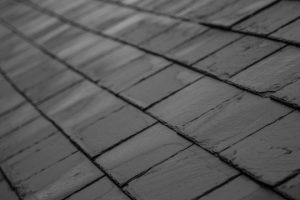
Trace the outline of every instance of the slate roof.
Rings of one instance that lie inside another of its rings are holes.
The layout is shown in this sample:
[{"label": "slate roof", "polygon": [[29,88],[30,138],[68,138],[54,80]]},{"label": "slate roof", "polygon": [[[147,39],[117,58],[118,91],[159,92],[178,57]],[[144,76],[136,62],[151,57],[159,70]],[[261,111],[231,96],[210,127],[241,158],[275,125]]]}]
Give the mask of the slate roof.
[{"label": "slate roof", "polygon": [[300,200],[300,195],[300,21],[300,1],[290,0],[141,0],[1,0],[0,6],[0,193],[1,200],[154,200]]}]

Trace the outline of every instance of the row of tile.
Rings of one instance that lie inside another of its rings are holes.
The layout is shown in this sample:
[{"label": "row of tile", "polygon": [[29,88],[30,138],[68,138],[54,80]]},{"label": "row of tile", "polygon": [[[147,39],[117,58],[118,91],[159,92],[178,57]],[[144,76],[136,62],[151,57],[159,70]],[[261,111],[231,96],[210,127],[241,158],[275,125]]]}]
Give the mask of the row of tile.
[{"label": "row of tile", "polygon": [[257,34],[266,35],[283,40],[285,40],[299,44],[300,42],[299,33],[300,13],[299,15],[300,3],[296,1],[250,1],[242,0],[236,1],[232,0],[228,0],[220,2],[216,1],[207,1],[203,0],[201,1],[189,0],[184,2],[180,1],[166,0],[157,2],[153,0],[136,1],[120,0],[106,0],[106,2],[116,2],[127,5],[153,12],[157,12],[165,15],[169,15],[198,22],[211,24],[219,26],[230,27],[235,30],[249,32]]},{"label": "row of tile", "polygon": [[[203,87],[205,89],[206,86],[204,85],[207,85],[207,88],[212,88],[215,83],[216,82],[210,79],[206,78],[205,79],[201,79],[201,80],[197,82],[199,86],[199,87],[200,88]],[[198,86],[194,86],[197,84],[195,83],[190,86],[185,90],[184,91],[188,90],[189,87],[194,87],[193,90],[198,87]],[[227,98],[231,99],[230,98],[231,93],[229,93]],[[175,105],[182,105],[179,103],[177,104],[171,105],[171,107]],[[222,102],[222,99],[221,99],[216,100],[221,102],[220,103]],[[231,89],[227,90],[226,91],[226,92],[231,91]],[[232,95],[238,95],[233,92]],[[214,107],[214,105],[210,105],[208,106],[212,106],[213,109]],[[182,102],[186,101],[187,100],[182,100]],[[189,99],[189,97],[188,97],[184,99]],[[219,104],[217,103],[215,106],[216,106]],[[164,117],[160,117],[163,119],[164,119]],[[177,112],[176,110],[173,112]],[[173,124],[175,123],[171,123],[169,124]],[[223,100],[226,100],[226,96],[225,99]],[[202,84],[198,83],[201,82],[201,83]],[[168,101],[168,100],[169,99],[165,100]],[[209,108],[210,107],[206,108],[209,109]],[[173,115],[176,116],[176,115],[177,114]],[[172,98],[171,96],[170,99]],[[195,99],[198,100],[200,99]],[[188,108],[191,109],[193,108]],[[200,110],[199,113],[201,112]],[[171,116],[172,118],[172,113]],[[290,172],[285,172],[288,173]],[[202,82],[200,81],[204,81]],[[190,91],[192,91],[191,89]],[[186,94],[185,92],[184,94]],[[189,96],[188,94],[187,96]],[[176,101],[178,101],[177,99]],[[193,105],[192,103],[191,105]],[[193,117],[192,115],[191,117]],[[204,108],[205,110],[205,107]],[[201,87],[200,86],[201,85]]]},{"label": "row of tile", "polygon": [[[202,26],[168,18],[143,13],[105,3],[90,1],[86,2],[82,1],[74,8],[69,8],[68,0],[59,3],[60,7],[65,7],[64,12],[57,11],[55,8],[50,8],[55,12],[72,21],[92,29],[117,38],[132,44],[136,44],[150,51],[167,57],[188,65],[195,69],[219,78],[228,80],[233,83],[256,93],[268,94],[269,95],[273,94],[273,98],[296,107],[299,107],[299,73],[299,49],[291,46],[287,46],[283,43],[271,41],[265,39],[212,29],[208,29]],[[109,55],[100,60],[94,62],[88,63],[85,69],[88,75],[94,79],[109,87],[114,87],[110,81],[104,79],[116,78],[108,76],[101,70],[95,69],[95,65],[101,65],[112,61],[108,58],[115,57],[119,58],[125,54],[125,50],[118,49],[117,51],[113,52],[114,56]],[[134,53],[126,47],[126,59],[120,59],[122,63],[133,57],[138,57],[139,53]],[[118,10],[121,12],[112,12],[108,15],[105,14],[110,10]],[[137,102],[141,101],[143,97],[134,99]],[[58,4],[57,1],[52,1],[52,5]],[[99,16],[105,16],[105,18],[98,19]],[[36,25],[40,22],[36,20]],[[101,27],[104,23],[105,27]]]}]

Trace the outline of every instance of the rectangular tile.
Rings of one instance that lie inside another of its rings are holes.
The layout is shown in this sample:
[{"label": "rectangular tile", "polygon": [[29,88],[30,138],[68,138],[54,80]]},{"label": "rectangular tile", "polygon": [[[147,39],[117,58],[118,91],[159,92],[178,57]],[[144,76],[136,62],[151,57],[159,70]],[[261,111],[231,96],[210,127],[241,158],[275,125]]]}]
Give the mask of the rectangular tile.
[{"label": "rectangular tile", "polygon": [[76,152],[78,150],[60,133],[58,133],[31,147],[9,159],[1,163],[1,167],[12,183],[16,184],[23,181],[28,179],[45,170],[61,160]]},{"label": "rectangular tile", "polygon": [[79,200],[88,199],[107,200],[129,200],[129,199],[121,190],[117,188],[118,187],[107,178],[105,177],[99,180],[86,188],[78,192],[66,199],[67,200]]},{"label": "rectangular tile", "polygon": [[230,99],[234,96],[240,93],[241,91],[222,82],[217,81],[213,79],[205,77],[185,88],[179,92],[162,101],[153,107],[149,109],[149,113],[150,112],[164,121],[180,129],[180,127],[192,120],[196,118],[225,101]]},{"label": "rectangular tile", "polygon": [[145,55],[134,60],[124,65],[120,68],[114,72],[108,75],[101,80],[100,80],[99,84],[103,85],[111,89],[116,92],[119,92],[124,90],[139,82],[149,76],[157,72],[167,66],[171,64],[171,63],[166,60],[163,59],[149,54],[145,54]]},{"label": "rectangular tile", "polygon": [[199,199],[200,200],[221,200],[225,199],[238,200],[264,200],[268,199],[277,200],[281,200],[285,199],[283,198],[271,191],[266,189],[243,176],[240,176],[221,187],[215,190]]},{"label": "rectangular tile", "polygon": [[51,136],[58,131],[57,130],[52,124],[41,117],[38,117],[38,118],[32,121],[25,125],[21,128],[11,133],[7,136],[1,139],[0,142],[0,162],[9,158],[25,150],[42,141]]},{"label": "rectangular tile", "polygon": [[250,89],[257,92],[274,92],[280,89],[286,85],[294,82],[300,78],[300,68],[298,67],[300,62],[300,58],[299,49],[294,47],[287,47],[254,65],[246,70],[238,74],[232,78],[232,81],[242,86]]},{"label": "rectangular tile", "polygon": [[269,100],[245,92],[236,96],[229,100],[225,101],[198,117],[185,124],[182,128],[183,133],[190,137],[200,145],[213,151],[219,152],[230,146],[272,122],[289,113],[291,109]]},{"label": "rectangular tile", "polygon": [[223,156],[230,160],[235,164],[251,173],[254,177],[270,185],[274,185],[285,178],[297,172],[300,160],[299,151],[299,134],[300,127],[299,125],[300,115],[298,111],[293,112],[282,119],[266,127],[250,137],[245,139],[222,153]]},{"label": "rectangular tile", "polygon": [[195,68],[203,70],[215,75],[221,78],[228,78],[239,72],[261,59],[275,51],[284,46],[284,43],[277,43],[267,40],[249,36],[246,36],[235,42],[211,55],[205,59],[193,65]]},{"label": "rectangular tile", "polygon": [[135,198],[147,200],[163,200],[167,199],[178,200],[188,200],[193,199],[206,192],[212,188],[222,183],[237,174],[235,170],[220,162],[218,159],[197,147],[193,146],[181,152],[175,156],[161,164],[153,168],[141,177],[129,183],[129,184],[126,188]]},{"label": "rectangular tile", "polygon": [[189,84],[195,81],[203,76],[203,75],[197,73],[178,65],[171,65],[171,66],[163,70],[158,73],[151,76],[128,89],[122,92],[121,95],[125,97],[134,103],[143,108],[145,108],[157,102],[163,98],[179,90]]},{"label": "rectangular tile", "polygon": [[297,176],[286,182],[282,184],[278,187],[278,189],[291,197],[295,199],[299,199],[300,197],[299,186],[300,188],[300,177],[298,174]]},{"label": "rectangular tile", "polygon": [[289,24],[281,29],[280,29],[272,35],[274,37],[285,40],[290,41],[294,43],[300,44],[300,36],[299,38],[300,32],[300,19],[299,19]]},{"label": "rectangular tile", "polygon": [[234,29],[252,32],[260,34],[268,34],[278,29],[292,20],[299,16],[300,16],[299,11],[300,7],[299,2],[295,1],[279,1],[278,3],[264,10],[259,13],[240,23],[235,26],[234,25]]},{"label": "rectangular tile", "polygon": [[123,184],[130,179],[152,167],[154,165],[164,160],[187,147],[191,144],[187,141],[179,136],[174,132],[159,123],[149,128],[135,136],[129,140],[117,146],[111,150],[98,157],[96,161],[101,166],[110,174],[120,183]]},{"label": "rectangular tile", "polygon": [[212,53],[224,46],[238,39],[238,38],[242,36],[238,34],[215,30],[212,29],[182,44],[175,48],[171,51],[167,53],[167,56],[174,59],[179,60],[179,61],[190,65]]},{"label": "rectangular tile", "polygon": [[293,105],[293,106],[300,107],[300,80],[288,85],[272,95],[273,98],[278,99],[281,101],[286,102]]},{"label": "rectangular tile", "polygon": [[126,106],[96,121],[88,126],[83,128],[76,133],[75,138],[76,142],[82,146],[92,157],[102,152],[133,135],[153,124],[155,121],[150,117],[146,115],[142,112],[131,106]]},{"label": "rectangular tile", "polygon": [[80,189],[103,175],[103,173],[98,169],[85,157],[80,153],[75,153],[55,165],[25,181],[20,183],[16,185],[18,190],[25,199],[44,200],[51,200],[62,199]]}]

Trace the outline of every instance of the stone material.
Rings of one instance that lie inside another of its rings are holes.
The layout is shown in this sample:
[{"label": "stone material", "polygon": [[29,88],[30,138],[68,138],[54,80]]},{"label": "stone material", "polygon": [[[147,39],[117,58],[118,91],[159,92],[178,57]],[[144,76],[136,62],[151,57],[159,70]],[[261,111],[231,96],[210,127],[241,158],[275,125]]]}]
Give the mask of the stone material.
[{"label": "stone material", "polygon": [[278,99],[281,101],[283,101],[293,105],[293,106],[300,107],[300,80],[288,85],[282,89],[272,95],[273,98]]},{"label": "stone material", "polygon": [[122,184],[156,164],[168,158],[176,153],[181,150],[187,147],[190,143],[180,137],[174,132],[160,124],[157,124],[147,129],[141,133],[135,136],[131,139],[121,144],[104,154],[97,158],[97,162],[100,165],[119,182]]},{"label": "stone material", "polygon": [[237,172],[219,161],[218,159],[197,147],[193,146],[173,157],[167,161],[153,168],[145,174],[145,175],[130,182],[126,188],[135,198],[147,200],[163,200],[167,199],[178,200],[189,200],[195,198],[214,187],[222,183],[237,174]]},{"label": "stone material", "polygon": [[297,176],[286,182],[280,186],[279,187],[278,189],[281,191],[282,191],[290,196],[295,199],[298,200],[300,199],[300,194],[299,190],[300,186],[300,177],[298,174]]},{"label": "stone material", "polygon": [[271,35],[277,38],[293,42],[294,43],[300,44],[300,19],[299,19],[289,24],[276,32],[273,34]]}]

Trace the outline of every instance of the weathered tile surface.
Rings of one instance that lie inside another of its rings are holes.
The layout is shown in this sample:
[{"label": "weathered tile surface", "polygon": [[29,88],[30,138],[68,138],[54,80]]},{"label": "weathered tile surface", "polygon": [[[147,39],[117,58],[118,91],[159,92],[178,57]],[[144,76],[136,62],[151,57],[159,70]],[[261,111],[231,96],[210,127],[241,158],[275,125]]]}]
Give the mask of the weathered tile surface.
[{"label": "weathered tile surface", "polygon": [[300,16],[299,11],[300,7],[299,2],[295,1],[279,1],[278,3],[270,7],[242,22],[234,27],[235,29],[263,34],[268,34],[276,30],[282,26],[286,24],[297,17]]},{"label": "weathered tile surface", "polygon": [[273,98],[278,99],[285,102],[289,103],[297,107],[299,107],[300,105],[300,81],[297,81],[293,83],[289,85],[288,85],[282,89],[272,95]]},{"label": "weathered tile surface", "polygon": [[126,89],[142,80],[147,77],[153,74],[167,66],[171,63],[159,57],[152,56],[148,54],[145,55],[130,62],[120,68],[114,72],[104,77],[103,78],[99,83],[111,89],[116,92],[119,92],[125,89]]},{"label": "weathered tile surface", "polygon": [[188,64],[192,64],[219,49],[227,44],[228,44],[241,37],[241,35],[233,33],[226,32],[215,30],[210,30],[182,44],[175,48],[167,54],[170,57],[185,63]]},{"label": "weathered tile surface", "polygon": [[277,43],[270,41],[258,38],[246,36],[241,39],[222,49],[211,55],[205,59],[199,62],[194,65],[195,68],[203,70],[213,74],[219,77],[226,78],[230,77],[235,74],[241,71],[252,64],[270,54],[278,49],[285,44]]},{"label": "weathered tile surface", "polygon": [[155,167],[149,171],[143,176],[129,183],[127,190],[138,199],[150,200],[154,199],[159,200],[171,199],[176,200],[189,200],[195,198],[212,188],[222,183],[233,176],[237,174],[237,172],[219,161],[218,159],[197,147],[193,146],[178,154],[162,164]]},{"label": "weathered tile surface", "polygon": [[151,118],[142,112],[131,106],[126,106],[117,111],[110,114],[89,125],[89,126],[78,131],[75,135],[75,139],[90,155],[94,156],[100,153],[116,144],[129,137],[135,134],[153,124],[155,121]]},{"label": "weathered tile surface", "polygon": [[0,199],[7,200],[19,200],[19,199],[15,192],[9,187],[8,183],[4,180],[0,180]]},{"label": "weathered tile surface", "polygon": [[300,62],[300,49],[293,47],[287,47],[267,58],[244,71],[243,71],[232,78],[232,81],[238,84],[258,92],[274,92],[280,89],[286,85],[294,82],[300,78],[300,70],[299,66]]},{"label": "weathered tile surface", "polygon": [[300,27],[300,19],[299,19],[295,21],[279,30],[273,34],[271,35],[277,38],[285,40],[294,42],[299,44],[300,42]]},{"label": "weathered tile surface", "polygon": [[144,108],[152,104],[157,102],[161,99],[178,90],[196,80],[202,76],[200,74],[184,68],[178,65],[173,65],[135,85],[121,93],[121,94],[136,104]]},{"label": "weathered tile surface", "polygon": [[227,100],[240,93],[238,89],[224,84],[210,78],[203,78],[198,81],[185,88],[179,92],[162,101],[153,107],[148,110],[156,116],[167,122],[173,126],[179,127],[198,117],[202,114],[217,106],[219,104]]},{"label": "weathered tile surface", "polygon": [[247,170],[259,179],[269,184],[273,185],[297,171],[299,167],[299,134],[299,123],[300,115],[298,111],[295,111],[282,119],[266,127],[250,137],[242,141],[223,152],[223,155],[234,163]]},{"label": "weathered tile surface", "polygon": [[129,140],[123,143],[111,150],[97,158],[97,162],[115,178],[119,183],[124,183],[135,176],[176,153],[177,152],[187,147],[190,143],[180,137],[174,132],[167,128],[162,125],[158,124],[151,127]]},{"label": "weathered tile surface", "polygon": [[85,199],[90,200],[94,199],[101,200],[129,200],[129,199],[121,190],[117,188],[117,186],[105,177],[103,178],[84,189],[66,199],[69,200],[81,200]]},{"label": "weathered tile surface", "polygon": [[189,122],[182,127],[183,132],[203,146],[211,150],[219,152],[251,134],[263,127],[276,120],[282,116],[289,113],[292,110],[273,102],[267,99],[263,99],[259,97],[247,93],[243,93],[238,95],[227,101],[223,102],[207,112]]},{"label": "weathered tile surface", "polygon": [[300,184],[300,177],[298,174],[297,176],[288,181],[280,186],[279,185],[279,190],[280,190],[287,194],[293,198],[297,200],[300,199],[300,194],[299,190]]}]

